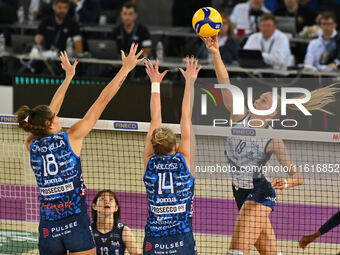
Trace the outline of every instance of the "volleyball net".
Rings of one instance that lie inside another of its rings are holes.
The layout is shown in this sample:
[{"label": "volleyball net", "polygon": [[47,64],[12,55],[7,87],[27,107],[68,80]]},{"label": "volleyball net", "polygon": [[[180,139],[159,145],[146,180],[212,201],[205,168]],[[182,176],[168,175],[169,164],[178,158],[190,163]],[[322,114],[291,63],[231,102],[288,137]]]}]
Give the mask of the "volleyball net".
[{"label": "volleyball net", "polygon": [[[301,254],[302,250],[297,245],[302,236],[314,232],[334,214],[339,210],[339,202],[340,143],[340,134],[328,132],[252,129],[246,130],[221,127],[195,126],[196,142],[196,149],[194,166],[191,170],[195,175],[195,190],[193,224],[194,233],[198,254],[225,254],[229,247],[234,225],[238,214],[238,210],[232,192],[232,182],[230,177],[234,170],[226,160],[227,140],[242,137],[250,142],[262,139],[283,139],[292,160],[304,179],[304,184],[287,190],[281,195],[277,195],[276,206],[270,217],[280,251],[284,254]],[[92,132],[85,138],[81,155],[84,180],[88,190],[87,201],[90,205],[95,194],[102,189],[111,189],[116,193],[121,207],[121,221],[132,229],[137,239],[138,245],[142,247],[148,208],[143,178],[144,171],[142,155],[146,133],[150,124],[139,122],[109,121],[100,120]],[[29,155],[24,144],[27,134],[15,124],[15,116],[0,116],[0,254],[37,254],[39,213],[38,190],[33,172],[30,166]],[[316,240],[305,249],[306,254],[334,254],[340,251],[340,238],[336,228]],[[266,165],[267,178],[270,180],[275,177],[288,177],[287,171],[273,155]],[[76,119],[61,119],[62,127],[67,128],[77,121]],[[172,129],[179,135],[179,125],[164,124]],[[259,254],[254,247],[249,254]]]}]

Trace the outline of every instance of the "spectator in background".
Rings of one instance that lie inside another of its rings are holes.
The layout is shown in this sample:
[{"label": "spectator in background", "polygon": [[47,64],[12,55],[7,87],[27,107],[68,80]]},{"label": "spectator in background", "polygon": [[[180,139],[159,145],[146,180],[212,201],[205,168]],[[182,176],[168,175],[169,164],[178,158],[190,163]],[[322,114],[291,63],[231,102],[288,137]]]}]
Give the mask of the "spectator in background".
[{"label": "spectator in background", "polygon": [[260,28],[260,32],[251,35],[244,46],[244,49],[257,50],[261,50],[264,62],[269,65],[282,67],[286,67],[290,65],[290,56],[291,54],[289,42],[287,36],[276,28],[276,22],[275,17],[271,14],[265,14],[261,17]]},{"label": "spectator in background", "polygon": [[338,48],[340,38],[336,30],[337,26],[336,18],[333,14],[329,12],[324,12],[320,18],[320,22],[322,33],[318,38],[311,41],[308,46],[307,51],[305,58],[305,66],[308,67],[312,66],[316,68],[321,71],[330,71],[337,68],[340,63],[337,59],[339,47]]},{"label": "spectator in background", "polygon": [[124,3],[129,2],[134,3],[132,4],[137,4],[137,0],[100,0],[100,14],[105,16],[106,18],[106,23],[115,23],[118,21],[120,13],[120,11]]},{"label": "spectator in background", "polygon": [[284,0],[284,5],[283,7],[276,10],[274,14],[277,16],[295,17],[296,23],[296,30],[298,33],[306,26],[310,26],[314,24],[315,23],[316,15],[312,8],[307,5],[303,5],[299,4],[299,0]]},{"label": "spectator in background", "polygon": [[234,8],[232,12],[231,17],[232,22],[236,25],[236,29],[238,30],[240,29],[244,29],[246,34],[254,33],[259,31],[259,25],[261,17],[264,13],[270,13],[270,12],[264,5],[264,0],[249,0],[248,2],[244,3],[237,4]]},{"label": "spectator in background", "polygon": [[53,5],[54,14],[45,18],[40,22],[37,33],[35,37],[35,43],[39,46],[43,46],[44,49],[49,50],[63,51],[66,50],[66,43],[68,38],[72,38],[74,45],[74,52],[79,53],[83,51],[83,47],[79,24],[74,20],[67,15],[69,8],[69,0],[54,0]]},{"label": "spectator in background", "polygon": [[221,56],[223,61],[227,63],[231,63],[233,61],[237,61],[238,59],[238,51],[240,44],[239,40],[236,37],[234,31],[234,25],[231,21],[229,15],[225,13],[224,13],[220,16],[222,16],[222,20],[223,24],[221,29],[218,35],[219,47]]},{"label": "spectator in background", "polygon": [[144,57],[150,57],[152,52],[151,48],[152,44],[151,37],[148,29],[137,21],[138,14],[137,9],[135,4],[127,2],[122,7],[120,15],[122,23],[117,26],[113,29],[113,39],[117,42],[118,50],[123,50],[124,52],[128,52],[130,48],[132,43],[138,43],[138,51],[144,48]]},{"label": "spectator in background", "polygon": [[71,4],[70,8],[69,13],[71,16],[75,16],[76,20],[81,23],[99,23],[99,21],[100,9],[98,0],[70,0]]}]

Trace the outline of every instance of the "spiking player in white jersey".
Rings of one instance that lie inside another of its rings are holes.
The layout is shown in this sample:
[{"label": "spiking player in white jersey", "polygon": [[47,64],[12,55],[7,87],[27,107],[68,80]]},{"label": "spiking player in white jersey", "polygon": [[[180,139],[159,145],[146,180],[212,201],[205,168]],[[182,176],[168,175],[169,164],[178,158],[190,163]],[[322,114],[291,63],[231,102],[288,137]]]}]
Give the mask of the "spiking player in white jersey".
[{"label": "spiking player in white jersey", "polygon": [[96,254],[96,250],[87,213],[86,194],[86,187],[83,180],[80,155],[84,138],[92,129],[107,105],[119,90],[129,72],[144,59],[138,59],[142,52],[136,53],[138,45],[132,44],[128,57],[122,51],[122,67],[110,83],[104,89],[83,118],[77,122],[66,132],[62,132],[58,114],[64,99],[67,90],[75,74],[75,69],[78,61],[71,65],[65,52],[61,52],[62,67],[66,73],[66,77],[63,83],[56,92],[49,106],[41,105],[31,109],[27,106],[23,106],[17,111],[19,127],[30,133],[26,141],[26,147],[30,151],[31,165],[35,175],[40,194],[39,198],[40,202],[39,247],[39,255],[61,255],[66,254],[89,255]]},{"label": "spiking player in white jersey", "polygon": [[[261,255],[275,255],[280,254],[277,244],[275,234],[270,221],[269,215],[274,209],[276,201],[276,194],[274,188],[282,191],[286,188],[290,188],[303,184],[303,178],[296,170],[285,145],[281,139],[260,139],[244,137],[236,137],[227,137],[225,154],[229,163],[240,171],[231,175],[233,192],[238,208],[240,211],[234,227],[230,248],[227,254],[236,255],[247,255],[254,245]],[[233,98],[231,92],[227,89],[222,89],[222,93],[224,104],[227,109],[231,114],[231,119],[233,123],[244,128],[249,128],[248,120],[253,120],[253,126],[260,126],[264,122],[263,128],[271,128],[268,123],[268,119],[274,119],[279,113],[277,109],[273,114],[265,116],[258,116],[249,112],[246,106],[240,106],[245,108],[245,115],[233,115]],[[207,48],[213,56],[216,75],[220,83],[229,84],[229,76],[220,55],[217,37],[210,38],[201,38],[205,43]],[[334,100],[334,94],[340,90],[333,86],[330,86],[313,91],[311,100],[303,105],[308,109],[318,110],[327,112],[321,108]],[[262,168],[270,158],[273,153],[282,165],[289,168],[289,178],[276,178],[269,182]],[[271,108],[272,104],[272,93],[263,93],[254,103],[254,108],[258,110],[266,110]],[[248,173],[242,170],[248,167],[253,167],[258,170]],[[255,123],[257,118],[263,122]]]},{"label": "spiking player in white jersey", "polygon": [[172,130],[168,128],[161,128],[161,122],[160,83],[165,75],[166,71],[161,74],[158,71],[158,61],[156,60],[155,68],[149,60],[146,66],[146,71],[149,76],[152,83],[151,99],[150,101],[151,121],[149,130],[146,139],[143,156],[144,164],[146,171],[143,179],[146,188],[149,207],[149,214],[145,230],[145,236],[143,250],[143,255],[171,254],[192,255],[196,254],[196,249],[192,229],[192,201],[194,193],[194,178],[190,172],[191,148],[192,135],[191,128],[192,95],[190,91],[201,67],[197,68],[198,61],[193,58],[186,57],[187,70],[180,69],[186,81],[182,107],[182,115],[180,124],[181,130],[181,141],[179,147],[176,146],[176,137]]}]

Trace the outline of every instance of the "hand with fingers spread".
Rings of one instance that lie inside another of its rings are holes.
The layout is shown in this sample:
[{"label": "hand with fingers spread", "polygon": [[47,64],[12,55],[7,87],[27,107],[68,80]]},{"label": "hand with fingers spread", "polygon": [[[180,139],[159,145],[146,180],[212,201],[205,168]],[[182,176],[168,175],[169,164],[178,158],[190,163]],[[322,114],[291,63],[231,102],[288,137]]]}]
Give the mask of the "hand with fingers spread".
[{"label": "hand with fingers spread", "polygon": [[78,59],[71,65],[66,51],[61,51],[60,54],[61,65],[62,69],[65,71],[67,77],[71,77],[73,78],[75,74],[76,67],[79,61],[78,60]]},{"label": "hand with fingers spread", "polygon": [[166,70],[161,73],[159,73],[158,67],[159,69],[159,64],[158,59],[156,59],[155,64],[155,66],[153,66],[152,62],[148,59],[146,63],[145,62],[146,68],[146,73],[147,73],[149,77],[151,82],[154,83],[161,83],[161,82],[166,74],[167,74],[168,70]]},{"label": "hand with fingers spread", "polygon": [[213,54],[215,54],[219,52],[219,45],[217,35],[216,35],[212,37],[205,37],[199,36],[203,41],[205,44],[207,49]]},{"label": "hand with fingers spread", "polygon": [[193,55],[190,59],[187,55],[186,60],[186,71],[185,71],[181,68],[179,68],[180,71],[186,80],[195,79],[197,78],[198,73],[201,69],[202,68],[201,64],[197,69],[198,61],[198,59],[195,59]]},{"label": "hand with fingers spread", "polygon": [[136,55],[137,47],[138,49],[138,44],[134,43],[132,43],[129,54],[126,56],[124,52],[121,49],[121,55],[123,66],[123,68],[125,68],[129,71],[133,70],[137,64],[143,61],[144,59],[145,58],[138,59],[141,55],[143,53],[143,49],[139,52]]}]

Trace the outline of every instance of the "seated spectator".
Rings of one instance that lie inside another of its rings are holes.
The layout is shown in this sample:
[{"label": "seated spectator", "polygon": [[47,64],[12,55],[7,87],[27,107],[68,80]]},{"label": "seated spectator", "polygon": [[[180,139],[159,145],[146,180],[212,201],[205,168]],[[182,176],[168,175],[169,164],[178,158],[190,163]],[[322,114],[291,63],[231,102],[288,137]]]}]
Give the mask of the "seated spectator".
[{"label": "seated spectator", "polygon": [[244,29],[246,34],[248,34],[259,31],[259,24],[261,16],[265,13],[270,13],[270,12],[264,5],[264,0],[249,0],[248,2],[244,3],[237,4],[234,8],[230,17],[232,22],[236,25],[236,29]]},{"label": "seated spectator", "polygon": [[136,20],[138,16],[136,5],[132,3],[125,3],[122,8],[120,14],[122,23],[117,26],[113,29],[113,39],[117,42],[118,50],[122,50],[125,52],[129,52],[130,47],[133,42],[138,44],[138,51],[144,48],[144,56],[148,57],[151,56],[151,49],[152,43],[150,34],[148,29]]},{"label": "seated spectator", "polygon": [[261,17],[260,28],[260,32],[251,35],[244,46],[244,49],[259,50],[262,52],[263,59],[265,63],[269,65],[282,67],[286,67],[290,65],[290,57],[291,53],[290,48],[289,41],[286,35],[277,29],[276,28],[276,22],[275,17],[271,14],[265,14]]},{"label": "seated spectator", "polygon": [[322,33],[318,38],[311,41],[308,46],[307,51],[305,58],[305,67],[313,66],[320,70],[325,70],[329,71],[337,67],[340,62],[336,63],[333,61],[336,61],[338,54],[339,46],[339,42],[340,38],[336,30],[337,24],[335,16],[331,13],[325,12],[320,16],[320,22]]},{"label": "seated spectator", "polygon": [[98,24],[99,22],[100,9],[98,0],[70,0],[71,4],[69,12],[70,16],[74,16],[77,21],[81,23],[94,23]]},{"label": "seated spectator", "polygon": [[296,31],[299,32],[306,26],[310,26],[314,24],[315,23],[316,15],[312,8],[307,5],[303,5],[299,4],[298,0],[284,0],[284,5],[283,7],[276,10],[274,14],[277,16],[280,16],[295,17],[296,21]]},{"label": "seated spectator", "polygon": [[74,45],[74,52],[79,53],[83,51],[82,38],[81,36],[79,24],[67,15],[69,8],[69,0],[54,0],[53,5],[54,14],[45,18],[40,22],[37,33],[35,37],[35,43],[40,46],[47,50],[52,50],[61,51],[66,50],[66,43],[68,38],[72,38]]},{"label": "seated spectator", "polygon": [[[105,16],[106,18],[106,23],[115,23],[117,22],[119,18],[119,14],[122,7],[124,3],[129,2],[129,0],[101,0],[100,3],[100,14]],[[137,2],[137,0],[130,0],[130,2],[136,4]]]},{"label": "seated spectator", "polygon": [[222,20],[223,24],[221,29],[218,35],[218,38],[221,56],[224,62],[229,63],[233,61],[237,61],[238,59],[238,51],[240,44],[239,40],[236,39],[234,31],[234,24],[232,23],[228,14],[224,13],[223,15],[222,13]]}]

